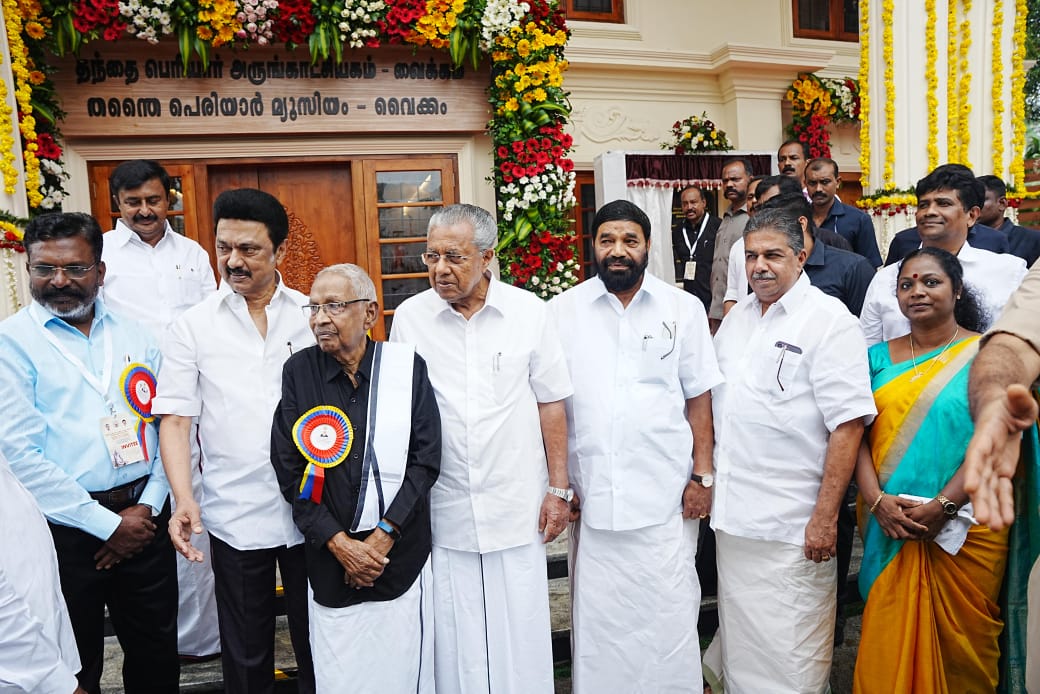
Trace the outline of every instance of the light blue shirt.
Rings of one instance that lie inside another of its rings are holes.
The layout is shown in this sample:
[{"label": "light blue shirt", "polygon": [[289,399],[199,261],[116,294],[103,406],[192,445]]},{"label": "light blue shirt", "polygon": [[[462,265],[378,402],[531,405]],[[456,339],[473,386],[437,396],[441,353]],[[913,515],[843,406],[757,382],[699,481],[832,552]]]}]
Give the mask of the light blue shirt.
[{"label": "light blue shirt", "polygon": [[157,374],[161,356],[153,337],[138,324],[108,311],[98,298],[89,337],[34,302],[0,324],[0,447],[18,478],[32,492],[45,516],[54,523],[78,528],[106,541],[120,524],[120,517],[93,500],[87,492],[104,491],[151,474],[139,502],[160,510],[170,492],[158,452],[157,421],[144,426],[145,461],[115,468],[101,431],[101,419],[110,415],[108,402],[43,334],[46,329],[100,381],[104,370],[104,333],[111,330],[112,362],[107,394],[117,417],[137,423],[138,417],[123,394],[121,377],[130,363],[141,363]]}]

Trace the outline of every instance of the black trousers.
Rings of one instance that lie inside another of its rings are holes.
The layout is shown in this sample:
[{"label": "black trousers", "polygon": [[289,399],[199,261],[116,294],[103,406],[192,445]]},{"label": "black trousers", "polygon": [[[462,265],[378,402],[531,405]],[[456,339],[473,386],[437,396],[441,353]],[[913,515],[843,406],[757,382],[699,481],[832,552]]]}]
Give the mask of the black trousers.
[{"label": "black trousers", "polygon": [[308,595],[304,548],[302,544],[289,548],[284,546],[257,550],[238,550],[210,534],[222,655],[224,691],[230,694],[270,694],[274,692],[274,646],[276,603],[275,591],[277,563],[281,576],[289,628],[298,668],[298,691],[302,694],[314,694],[315,686],[308,630]]},{"label": "black trousers", "polygon": [[104,635],[104,607],[108,606],[109,616],[124,654],[122,674],[125,691],[129,694],[176,694],[179,682],[179,660],[177,652],[177,615],[178,595],[175,556],[167,530],[170,512],[168,502],[156,520],[157,530],[154,541],[140,553],[106,570],[97,570],[94,555],[105,543],[97,538],[78,529],[50,524],[57,554],[62,591],[68,608],[82,666],[78,679],[81,687],[92,694],[99,694],[103,665]]}]

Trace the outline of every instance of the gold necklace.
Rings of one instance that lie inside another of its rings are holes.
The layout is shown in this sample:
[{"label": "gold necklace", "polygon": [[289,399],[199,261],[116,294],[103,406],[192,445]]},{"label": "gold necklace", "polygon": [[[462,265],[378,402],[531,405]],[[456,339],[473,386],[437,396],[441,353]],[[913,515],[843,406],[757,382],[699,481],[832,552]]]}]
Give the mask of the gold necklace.
[{"label": "gold necklace", "polygon": [[932,362],[924,372],[920,372],[917,364],[912,333],[910,335],[910,345],[912,361],[915,373],[911,380],[914,381],[923,376],[929,373],[934,366],[936,362],[941,361],[943,355],[952,344],[959,334],[959,325],[953,335],[942,350],[932,361]]}]

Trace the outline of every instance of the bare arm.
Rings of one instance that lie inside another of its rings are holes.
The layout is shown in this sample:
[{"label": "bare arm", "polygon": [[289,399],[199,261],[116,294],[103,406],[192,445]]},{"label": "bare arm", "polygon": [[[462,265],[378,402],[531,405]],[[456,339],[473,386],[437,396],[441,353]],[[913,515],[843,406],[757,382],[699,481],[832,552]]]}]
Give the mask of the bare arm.
[{"label": "bare arm", "polygon": [[836,538],[838,509],[843,500],[854,469],[864,429],[863,418],[856,418],[839,425],[830,435],[825,459],[823,475],[814,511],[806,527],[804,551],[806,558],[815,562],[826,561],[836,554]]},{"label": "bare arm", "polygon": [[169,524],[169,532],[175,548],[189,560],[200,562],[204,559],[202,552],[191,545],[191,534],[200,534],[203,530],[199,505],[193,496],[191,474],[191,456],[190,443],[191,417],[176,415],[164,415],[160,424],[159,433],[160,449],[164,467],[176,507]]},{"label": "bare arm", "polygon": [[[693,473],[703,475],[713,473],[713,449],[714,445],[711,394],[710,390],[686,401],[686,416],[693,435]],[[691,480],[687,482],[683,495],[683,518],[704,518],[711,511],[712,497],[712,489],[704,487],[700,484]]]},{"label": "bare arm", "polygon": [[[569,487],[567,467],[567,428],[564,402],[560,400],[547,403],[538,403],[540,426],[547,460],[549,485],[555,487],[565,488]],[[542,503],[539,520],[539,531],[544,533],[544,543],[551,542],[560,534],[568,522],[570,509],[568,503],[554,495],[547,493]]]},{"label": "bare arm", "polygon": [[1000,332],[992,336],[976,357],[971,369],[969,383],[969,404],[976,427],[964,459],[964,489],[973,501],[975,518],[995,529],[1000,529],[1014,521],[1014,510],[1011,479],[1017,467],[1022,432],[1037,420],[1037,406],[1029,394],[1029,386],[1040,374],[1040,355],[1029,343],[1014,335]]}]

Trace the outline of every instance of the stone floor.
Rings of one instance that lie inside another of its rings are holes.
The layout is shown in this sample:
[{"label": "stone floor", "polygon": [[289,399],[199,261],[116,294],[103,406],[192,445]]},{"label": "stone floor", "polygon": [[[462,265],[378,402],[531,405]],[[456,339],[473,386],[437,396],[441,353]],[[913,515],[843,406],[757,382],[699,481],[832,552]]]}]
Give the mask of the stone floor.
[{"label": "stone floor", "polygon": [[[835,649],[831,678],[831,687],[834,694],[844,694],[852,691],[852,678],[860,632],[860,617],[858,613],[849,617],[846,628],[846,637],[843,645]],[[181,692],[201,693],[222,692],[220,660],[182,665]],[[295,693],[296,689],[291,676],[295,663],[284,617],[279,617],[276,632],[276,667],[289,671],[290,677],[280,682],[277,688],[279,694]],[[554,632],[570,629],[569,613],[570,603],[567,578],[550,580],[550,603],[552,628]],[[122,657],[121,649],[115,637],[107,637],[106,642],[106,661],[101,688],[107,693],[122,692],[120,672]],[[569,694],[571,690],[569,663],[562,663],[556,667],[556,694]],[[549,545],[548,553],[551,558],[566,554],[566,536]],[[857,536],[854,551],[852,571],[857,571],[861,549]],[[857,604],[850,609],[857,612],[863,607]]]}]

